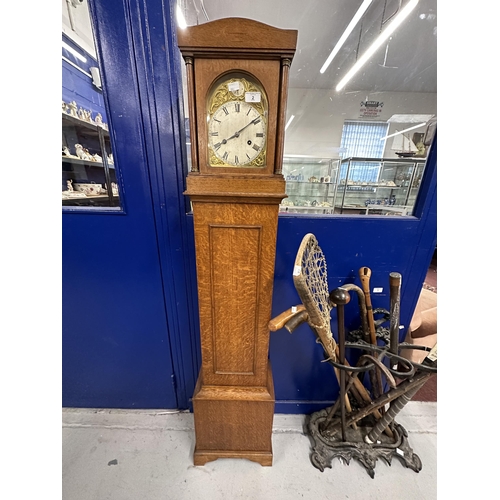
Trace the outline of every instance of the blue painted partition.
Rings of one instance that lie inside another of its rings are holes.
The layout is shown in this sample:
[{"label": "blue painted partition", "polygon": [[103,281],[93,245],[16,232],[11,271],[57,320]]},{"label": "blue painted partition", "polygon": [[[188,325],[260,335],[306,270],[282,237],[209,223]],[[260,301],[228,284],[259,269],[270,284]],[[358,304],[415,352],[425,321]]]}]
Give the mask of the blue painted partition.
[{"label": "blue painted partition", "polygon": [[[373,307],[390,309],[389,294],[389,273],[396,272],[402,273],[401,304],[401,328],[400,342],[404,339],[421,291],[424,279],[436,246],[437,223],[436,202],[437,136],[430,152],[414,217],[402,217],[343,215],[320,217],[280,216],[279,221],[273,300],[273,316],[301,302],[293,285],[292,271],[297,251],[305,234],[313,232],[326,257],[329,290],[350,282],[361,286],[357,270],[367,265],[372,271],[371,288],[383,288],[382,293],[371,293]],[[324,358],[322,346],[316,343],[314,335],[306,323],[290,334],[284,329],[271,333],[270,354],[274,377],[276,400],[276,413],[310,413],[333,403],[338,394],[338,385],[331,365],[322,362]],[[358,301],[353,297],[345,309],[345,324],[347,330],[360,328]],[[332,330],[336,336],[336,310],[332,309]],[[355,358],[356,352],[352,351],[349,355]]]},{"label": "blue painted partition", "polygon": [[[437,136],[430,150],[420,193],[415,206],[416,217],[400,217],[345,215],[321,216],[279,215],[273,296],[273,317],[292,306],[301,304],[293,283],[292,272],[297,251],[304,235],[311,232],[315,235],[326,257],[330,291],[348,282],[361,286],[358,275],[359,267],[368,266],[372,270],[371,289],[381,287],[384,291],[372,295],[373,308],[381,307],[389,310],[389,273],[396,272],[402,273],[401,304],[401,330],[400,341],[403,341],[417,303],[437,242]],[[331,365],[324,363],[323,349],[316,341],[313,333],[307,324],[302,324],[292,335],[285,329],[270,333],[270,355],[274,381],[276,402],[275,413],[300,413],[307,414],[333,404],[338,395],[338,385]],[[357,300],[354,296],[345,311],[346,329],[358,329],[360,324]],[[337,336],[335,308],[332,312],[332,332]],[[354,360],[356,352],[348,353]],[[194,230],[190,218],[190,232]]]},{"label": "blue painted partition", "polygon": [[[63,373],[63,406],[129,408],[188,408],[197,373],[196,327],[193,323],[193,292],[186,285],[186,277],[192,273],[193,247],[186,226],[186,202],[182,194],[186,163],[180,145],[183,131],[177,123],[185,123],[179,102],[180,63],[173,51],[169,9],[164,13],[162,2],[151,2],[146,10],[132,2],[112,1],[90,1],[91,11],[102,78],[116,168],[118,172],[122,210],[71,208],[63,209]],[[156,57],[161,56],[162,71],[158,78],[152,77],[151,61],[143,52],[152,43],[146,26],[159,26]],[[136,9],[141,12],[132,21],[131,14]]]}]

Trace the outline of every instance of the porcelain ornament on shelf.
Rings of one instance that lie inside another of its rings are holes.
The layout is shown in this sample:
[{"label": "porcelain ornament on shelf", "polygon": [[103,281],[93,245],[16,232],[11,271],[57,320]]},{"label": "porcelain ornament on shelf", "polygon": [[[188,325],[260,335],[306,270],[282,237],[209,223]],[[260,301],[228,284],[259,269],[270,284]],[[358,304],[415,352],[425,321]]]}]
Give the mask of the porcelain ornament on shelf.
[{"label": "porcelain ornament on shelf", "polygon": [[107,124],[102,121],[102,115],[99,113],[98,112],[95,118],[95,122],[97,125],[102,127],[103,129],[108,130],[108,128]]},{"label": "porcelain ornament on shelf", "polygon": [[91,154],[87,148],[84,148],[85,156],[86,154],[86,159],[90,161],[95,162],[96,160],[92,154]]},{"label": "porcelain ornament on shelf", "polygon": [[92,183],[76,183],[74,184],[74,188],[76,191],[85,193],[87,195],[97,195],[101,194],[102,190],[102,185],[94,182],[90,182]]},{"label": "porcelain ornament on shelf", "polygon": [[75,117],[78,118],[77,107],[78,107],[76,102],[74,101],[73,101],[68,104],[69,113],[70,115]]},{"label": "porcelain ornament on shelf", "polygon": [[92,156],[88,151],[88,149],[82,148],[84,147],[80,144],[75,144],[75,147],[76,153],[79,159],[86,160],[92,161]]},{"label": "porcelain ornament on shelf", "polygon": [[62,197],[63,199],[74,198],[86,198],[86,194],[82,192],[75,192],[72,185],[73,181],[72,179],[66,181],[67,189],[68,190],[62,191]]},{"label": "porcelain ornament on shelf", "polygon": [[[111,183],[112,194],[115,196],[119,195],[118,194],[118,185],[116,183],[112,182]],[[108,190],[107,184],[105,184],[105,189]]]}]

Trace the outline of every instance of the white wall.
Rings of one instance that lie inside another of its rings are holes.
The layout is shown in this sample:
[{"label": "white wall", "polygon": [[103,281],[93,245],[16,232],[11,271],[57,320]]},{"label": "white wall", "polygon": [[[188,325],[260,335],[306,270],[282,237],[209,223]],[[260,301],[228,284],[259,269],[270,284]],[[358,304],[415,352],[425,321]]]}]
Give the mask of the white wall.
[{"label": "white wall", "polygon": [[72,0],[62,0],[62,32],[70,38],[83,49],[97,59],[89,13],[87,0],[75,0],[73,3]]},{"label": "white wall", "polygon": [[[361,92],[345,93],[338,93],[334,90],[290,88],[287,107],[287,120],[292,115],[296,115],[286,132],[285,139],[285,154],[304,155],[311,155],[321,157],[338,158],[338,153],[344,120],[360,119],[361,102],[367,100],[376,100],[384,103],[380,116],[376,120],[386,122],[393,114],[437,114],[437,93],[423,93],[387,92],[367,95]],[[412,124],[390,124],[389,133],[412,126]],[[387,139],[385,157],[396,157],[395,153],[390,150],[392,139]],[[421,127],[410,132],[424,132],[426,127]]]}]

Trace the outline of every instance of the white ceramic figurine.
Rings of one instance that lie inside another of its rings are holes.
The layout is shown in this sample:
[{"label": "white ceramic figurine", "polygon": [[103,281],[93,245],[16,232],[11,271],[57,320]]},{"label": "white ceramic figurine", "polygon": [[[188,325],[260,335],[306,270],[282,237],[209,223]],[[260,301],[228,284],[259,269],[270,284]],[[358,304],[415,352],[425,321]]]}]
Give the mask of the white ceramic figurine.
[{"label": "white ceramic figurine", "polygon": [[77,103],[74,101],[73,101],[68,104],[69,112],[70,115],[76,117],[78,117],[77,110]]},{"label": "white ceramic figurine", "polygon": [[75,144],[76,155],[81,159],[83,160],[86,159],[86,154],[82,145],[80,144]]}]

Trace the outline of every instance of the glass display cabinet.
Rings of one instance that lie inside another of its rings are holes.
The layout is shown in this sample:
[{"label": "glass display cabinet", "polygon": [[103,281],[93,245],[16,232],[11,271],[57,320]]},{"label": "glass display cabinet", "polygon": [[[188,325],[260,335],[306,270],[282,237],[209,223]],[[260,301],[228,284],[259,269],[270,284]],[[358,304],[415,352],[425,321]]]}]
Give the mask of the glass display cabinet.
[{"label": "glass display cabinet", "polygon": [[94,117],[80,108],[78,116],[74,103],[63,106],[62,119],[62,206],[107,207],[120,207],[118,187],[108,128],[102,121],[99,114]]},{"label": "glass display cabinet", "polygon": [[280,213],[309,214],[332,214],[335,206],[336,186],[338,175],[338,164],[332,158],[308,157],[289,157],[285,156],[283,162],[283,173],[286,183],[286,192],[288,197],[283,200],[280,206]]},{"label": "glass display cabinet", "polygon": [[280,206],[280,213],[309,214],[397,215],[402,216],[412,215],[425,166],[426,158],[384,158],[380,159],[353,157],[338,159],[311,157],[290,158],[285,156],[283,163],[283,173],[286,183],[287,198],[283,200]]},{"label": "glass display cabinet", "polygon": [[347,214],[378,215],[412,215],[420,184],[425,166],[426,158],[418,157],[381,159],[351,157],[336,161],[339,174],[334,213]]}]

